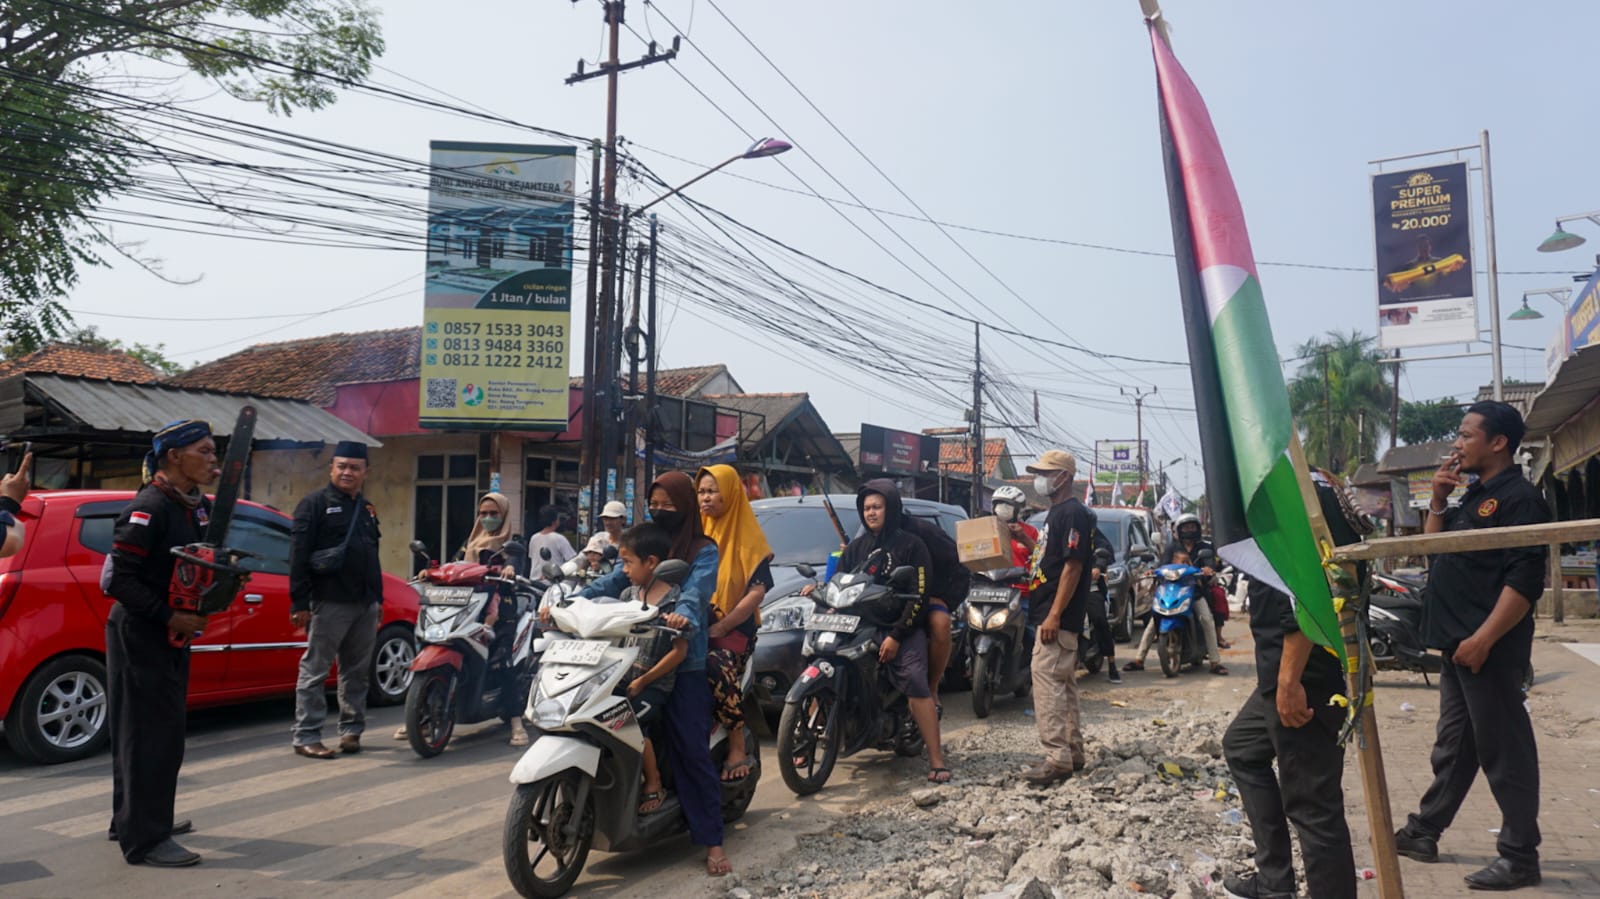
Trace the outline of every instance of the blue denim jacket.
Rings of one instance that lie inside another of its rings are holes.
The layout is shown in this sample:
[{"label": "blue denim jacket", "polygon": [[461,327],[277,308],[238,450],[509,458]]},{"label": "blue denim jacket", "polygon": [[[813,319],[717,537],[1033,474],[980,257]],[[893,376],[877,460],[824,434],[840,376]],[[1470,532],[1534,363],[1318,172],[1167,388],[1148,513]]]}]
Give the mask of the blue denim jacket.
[{"label": "blue denim jacket", "polygon": [[[689,620],[689,627],[687,655],[677,671],[705,671],[708,645],[709,613],[708,599],[715,593],[720,558],[715,544],[709,544],[693,558],[688,576],[680,589],[680,595],[673,611]],[[617,597],[631,585],[620,563],[609,574],[597,580],[578,594],[586,598]]]}]

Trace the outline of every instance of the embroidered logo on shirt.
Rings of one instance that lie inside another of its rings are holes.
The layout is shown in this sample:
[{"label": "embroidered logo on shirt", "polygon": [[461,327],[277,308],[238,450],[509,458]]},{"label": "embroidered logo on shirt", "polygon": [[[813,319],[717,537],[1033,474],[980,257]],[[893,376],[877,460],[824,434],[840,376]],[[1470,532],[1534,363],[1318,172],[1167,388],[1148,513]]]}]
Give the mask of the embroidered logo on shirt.
[{"label": "embroidered logo on shirt", "polygon": [[342,511],[342,506],[330,506],[325,509],[325,514],[336,514]]},{"label": "embroidered logo on shirt", "polygon": [[1067,549],[1074,550],[1079,546],[1079,532],[1075,527],[1069,530],[1067,537]]},{"label": "embroidered logo on shirt", "polygon": [[1490,498],[1481,503],[1476,511],[1479,517],[1486,518],[1493,514],[1496,510],[1498,506],[1498,500],[1495,498]]},{"label": "embroidered logo on shirt", "polygon": [[130,513],[129,521],[132,525],[149,526],[150,522],[150,517],[149,513],[140,511]]}]

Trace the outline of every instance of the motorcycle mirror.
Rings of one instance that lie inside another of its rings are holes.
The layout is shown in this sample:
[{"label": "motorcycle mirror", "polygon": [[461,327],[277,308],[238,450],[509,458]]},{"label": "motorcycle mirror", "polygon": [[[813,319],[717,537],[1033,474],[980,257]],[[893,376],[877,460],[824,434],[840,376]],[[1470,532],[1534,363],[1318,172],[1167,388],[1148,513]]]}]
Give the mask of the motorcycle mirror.
[{"label": "motorcycle mirror", "polygon": [[814,579],[817,574],[816,570],[811,566],[807,564],[802,563],[796,566],[796,572],[807,579]]},{"label": "motorcycle mirror", "polygon": [[678,559],[669,559],[660,563],[655,570],[654,577],[674,586],[680,586],[686,580],[689,573],[690,567],[686,562]]},{"label": "motorcycle mirror", "polygon": [[890,585],[894,588],[902,591],[911,589],[915,584],[917,569],[912,566],[899,566],[891,572],[888,580]]},{"label": "motorcycle mirror", "polygon": [[[545,577],[552,581],[559,580],[562,576],[562,572],[559,566],[552,562],[546,560],[541,569]],[[548,559],[548,552],[546,549],[544,558]]]},{"label": "motorcycle mirror", "polygon": [[426,544],[419,540],[413,540],[408,545],[409,550],[414,554],[425,559],[429,558]]},{"label": "motorcycle mirror", "polygon": [[1102,548],[1096,550],[1094,555],[1096,566],[1102,569],[1106,569],[1114,562],[1114,558],[1111,552]]},{"label": "motorcycle mirror", "polygon": [[1194,560],[1197,567],[1214,567],[1216,556],[1210,549],[1199,551],[1196,555]]}]

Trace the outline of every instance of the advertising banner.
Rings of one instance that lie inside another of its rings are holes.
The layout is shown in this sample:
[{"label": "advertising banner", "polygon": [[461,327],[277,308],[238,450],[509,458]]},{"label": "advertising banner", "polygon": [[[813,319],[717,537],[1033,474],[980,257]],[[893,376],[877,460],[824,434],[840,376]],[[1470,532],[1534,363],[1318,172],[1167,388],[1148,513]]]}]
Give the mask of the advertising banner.
[{"label": "advertising banner", "polygon": [[1478,340],[1467,163],[1460,162],[1371,175],[1373,202],[1380,348],[1388,349],[1450,343],[1467,343]]},{"label": "advertising banner", "polygon": [[[863,423],[861,427],[860,464],[862,471],[914,476],[932,471],[939,461],[939,439],[927,435],[888,429],[878,426]],[[962,469],[970,472],[970,461]]]},{"label": "advertising banner", "polygon": [[434,141],[430,144],[431,164],[419,423],[426,428],[539,430],[560,431],[568,428],[572,245],[576,148]]},{"label": "advertising banner", "polygon": [[1592,345],[1600,345],[1600,270],[1597,270],[1587,281],[1571,302],[1566,317],[1565,333],[1567,337],[1566,351],[1569,355]]},{"label": "advertising banner", "polygon": [[[1104,440],[1095,442],[1095,483],[1109,485],[1122,479],[1137,483],[1141,457],[1138,441],[1130,440],[1113,441]],[[1144,441],[1144,458],[1148,460],[1148,441]],[[1126,479],[1117,477],[1124,474],[1132,476]]]}]

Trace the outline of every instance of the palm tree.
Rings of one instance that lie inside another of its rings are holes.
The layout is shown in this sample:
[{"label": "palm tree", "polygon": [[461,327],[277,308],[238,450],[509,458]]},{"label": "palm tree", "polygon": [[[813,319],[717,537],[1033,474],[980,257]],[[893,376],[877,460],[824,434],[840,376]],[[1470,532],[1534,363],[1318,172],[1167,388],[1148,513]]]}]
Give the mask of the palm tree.
[{"label": "palm tree", "polygon": [[1301,434],[1309,462],[1348,475],[1375,449],[1380,433],[1386,432],[1392,392],[1385,376],[1390,373],[1378,362],[1384,355],[1376,348],[1376,338],[1353,330],[1347,334],[1329,330],[1322,338],[1312,338],[1298,348],[1297,355],[1303,360],[1300,368],[1288,385],[1290,405]]}]

